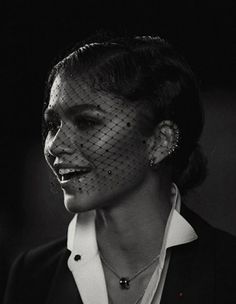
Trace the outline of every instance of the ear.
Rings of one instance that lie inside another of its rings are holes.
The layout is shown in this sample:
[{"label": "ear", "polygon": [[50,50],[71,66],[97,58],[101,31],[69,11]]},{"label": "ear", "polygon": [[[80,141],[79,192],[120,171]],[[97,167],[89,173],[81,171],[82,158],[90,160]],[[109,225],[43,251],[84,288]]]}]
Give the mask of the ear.
[{"label": "ear", "polygon": [[158,124],[155,129],[152,135],[148,138],[147,143],[148,154],[150,163],[151,166],[155,167],[163,160],[172,153],[174,152],[178,145],[179,135],[179,131],[177,125],[171,121],[167,120],[165,120]]}]

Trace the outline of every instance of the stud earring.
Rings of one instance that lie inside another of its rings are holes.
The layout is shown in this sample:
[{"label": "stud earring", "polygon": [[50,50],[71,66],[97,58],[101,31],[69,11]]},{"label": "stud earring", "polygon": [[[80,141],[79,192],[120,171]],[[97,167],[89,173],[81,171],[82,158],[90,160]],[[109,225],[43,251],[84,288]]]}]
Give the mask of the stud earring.
[{"label": "stud earring", "polygon": [[149,163],[150,167],[154,167],[154,160],[152,158]]},{"label": "stud earring", "polygon": [[151,159],[149,162],[149,166],[154,169],[156,169],[158,165],[159,164],[155,163],[155,158]]},{"label": "stud earring", "polygon": [[176,142],[170,149],[169,147],[168,153],[169,155],[173,153],[178,147],[178,143]]}]

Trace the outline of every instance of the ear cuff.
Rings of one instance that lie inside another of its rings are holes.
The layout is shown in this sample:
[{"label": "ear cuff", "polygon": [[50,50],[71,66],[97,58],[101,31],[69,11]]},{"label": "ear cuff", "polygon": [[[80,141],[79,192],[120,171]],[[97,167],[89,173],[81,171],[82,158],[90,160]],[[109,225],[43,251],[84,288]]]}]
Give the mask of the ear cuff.
[{"label": "ear cuff", "polygon": [[169,148],[168,153],[169,155],[173,153],[178,147],[179,137],[179,131],[176,125],[173,125],[174,135],[174,142],[173,142],[171,147]]},{"label": "ear cuff", "polygon": [[[167,153],[169,154],[167,155],[170,155],[178,148],[179,144],[178,145],[179,139],[179,131],[177,127],[177,126],[172,124],[172,127],[174,131],[174,140],[171,147],[169,148]],[[155,163],[157,162],[156,161],[155,157],[153,158],[149,161],[149,165],[151,168],[155,168],[159,165]]]}]

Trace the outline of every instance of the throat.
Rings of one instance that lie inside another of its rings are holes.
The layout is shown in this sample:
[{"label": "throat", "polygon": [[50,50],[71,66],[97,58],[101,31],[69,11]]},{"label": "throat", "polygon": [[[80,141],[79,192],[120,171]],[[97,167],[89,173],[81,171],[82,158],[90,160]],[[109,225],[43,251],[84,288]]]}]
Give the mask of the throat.
[{"label": "throat", "polygon": [[99,216],[98,214],[97,225],[97,237],[99,249],[108,264],[113,265],[115,269],[119,269],[119,277],[125,277],[128,275],[129,279],[131,274],[132,274],[154,260],[155,261],[160,252],[165,229],[166,222],[158,221],[156,217],[142,218],[140,221],[136,218],[131,217],[122,225],[117,227],[108,219],[104,225],[99,224]]},{"label": "throat", "polygon": [[142,271],[142,269],[138,271],[136,277],[132,274],[129,276],[121,276],[119,277],[111,271],[107,265],[102,261],[107,286],[108,290],[108,294],[110,302],[114,304],[119,303],[140,303],[141,300],[144,294],[149,282],[156,267],[158,262],[154,263]]},{"label": "throat", "polygon": [[111,208],[98,209],[96,215],[96,227],[98,246],[103,255],[110,265],[117,265],[118,269],[123,270],[123,274],[132,273],[146,264],[159,254],[161,248],[167,220],[171,209],[170,196],[168,191],[162,195],[160,188],[156,188],[156,182],[153,186],[154,190],[152,192],[149,187],[130,196],[123,199],[122,202],[114,203]]}]

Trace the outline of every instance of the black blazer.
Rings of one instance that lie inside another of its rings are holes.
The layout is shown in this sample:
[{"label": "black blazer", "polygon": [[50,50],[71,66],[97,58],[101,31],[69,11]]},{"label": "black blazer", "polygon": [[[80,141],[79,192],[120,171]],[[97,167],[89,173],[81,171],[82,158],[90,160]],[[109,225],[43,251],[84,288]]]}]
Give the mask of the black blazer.
[{"label": "black blazer", "polygon": [[[181,214],[189,221],[199,236],[198,240],[172,248],[172,254],[162,297],[161,304],[173,304],[177,303],[186,304],[236,304],[236,238],[225,232],[216,229],[210,226],[197,215],[184,206],[182,206]],[[70,253],[66,248],[66,239],[62,239],[38,248],[20,256],[12,267],[5,294],[4,304],[83,304],[72,275],[67,266],[67,260]]]}]

